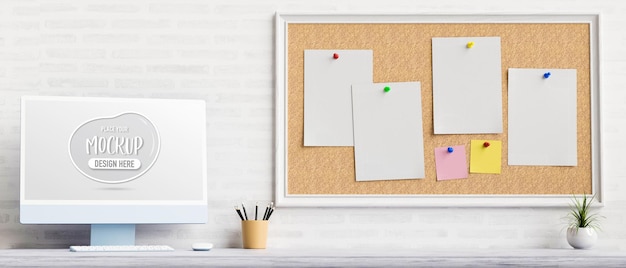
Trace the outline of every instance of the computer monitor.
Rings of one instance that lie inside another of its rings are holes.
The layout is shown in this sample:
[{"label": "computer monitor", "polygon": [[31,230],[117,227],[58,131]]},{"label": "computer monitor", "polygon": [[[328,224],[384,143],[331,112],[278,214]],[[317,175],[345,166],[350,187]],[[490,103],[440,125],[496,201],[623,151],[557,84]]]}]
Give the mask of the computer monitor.
[{"label": "computer monitor", "polygon": [[21,102],[20,221],[25,224],[92,224],[91,245],[134,245],[135,224],[171,224],[206,223],[208,217],[206,159],[206,106],[203,100],[190,100],[25,96]]}]

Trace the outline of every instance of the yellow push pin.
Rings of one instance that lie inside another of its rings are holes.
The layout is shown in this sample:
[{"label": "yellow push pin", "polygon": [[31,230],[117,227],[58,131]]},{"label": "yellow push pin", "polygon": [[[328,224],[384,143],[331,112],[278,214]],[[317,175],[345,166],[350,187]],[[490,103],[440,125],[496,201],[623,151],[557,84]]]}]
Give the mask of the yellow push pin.
[{"label": "yellow push pin", "polygon": [[474,42],[471,42],[471,41],[467,43],[466,47],[468,48],[472,48],[474,46]]}]

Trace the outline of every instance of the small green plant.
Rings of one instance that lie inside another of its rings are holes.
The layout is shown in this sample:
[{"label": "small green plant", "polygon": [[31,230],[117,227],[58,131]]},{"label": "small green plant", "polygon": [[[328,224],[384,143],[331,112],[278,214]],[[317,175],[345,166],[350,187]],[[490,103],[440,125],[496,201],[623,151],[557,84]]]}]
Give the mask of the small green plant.
[{"label": "small green plant", "polygon": [[594,196],[588,197],[585,193],[581,199],[574,197],[572,199],[572,204],[570,204],[570,212],[568,215],[569,224],[568,227],[577,229],[581,228],[591,228],[596,230],[600,230],[599,221],[601,217],[596,213],[591,213],[591,205],[596,197]]}]

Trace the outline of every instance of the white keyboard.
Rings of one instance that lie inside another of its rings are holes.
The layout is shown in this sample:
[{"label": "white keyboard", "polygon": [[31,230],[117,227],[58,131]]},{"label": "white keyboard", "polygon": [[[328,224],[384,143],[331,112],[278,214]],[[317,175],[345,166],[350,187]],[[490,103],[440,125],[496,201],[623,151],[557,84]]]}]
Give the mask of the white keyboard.
[{"label": "white keyboard", "polygon": [[160,252],[175,251],[172,247],[165,245],[116,245],[112,246],[70,246],[70,251],[75,252]]}]

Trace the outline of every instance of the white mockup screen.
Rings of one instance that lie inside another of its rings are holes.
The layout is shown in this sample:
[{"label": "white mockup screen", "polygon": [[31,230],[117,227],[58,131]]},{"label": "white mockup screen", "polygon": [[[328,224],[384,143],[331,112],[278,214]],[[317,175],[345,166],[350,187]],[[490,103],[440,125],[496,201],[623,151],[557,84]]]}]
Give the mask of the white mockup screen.
[{"label": "white mockup screen", "polygon": [[76,206],[95,205],[138,206],[133,209],[142,209],[141,205],[173,206],[180,205],[200,205],[206,208],[206,110],[204,101],[196,100],[130,99],[62,97],[22,97],[21,199],[22,213],[25,205],[59,205]]}]

